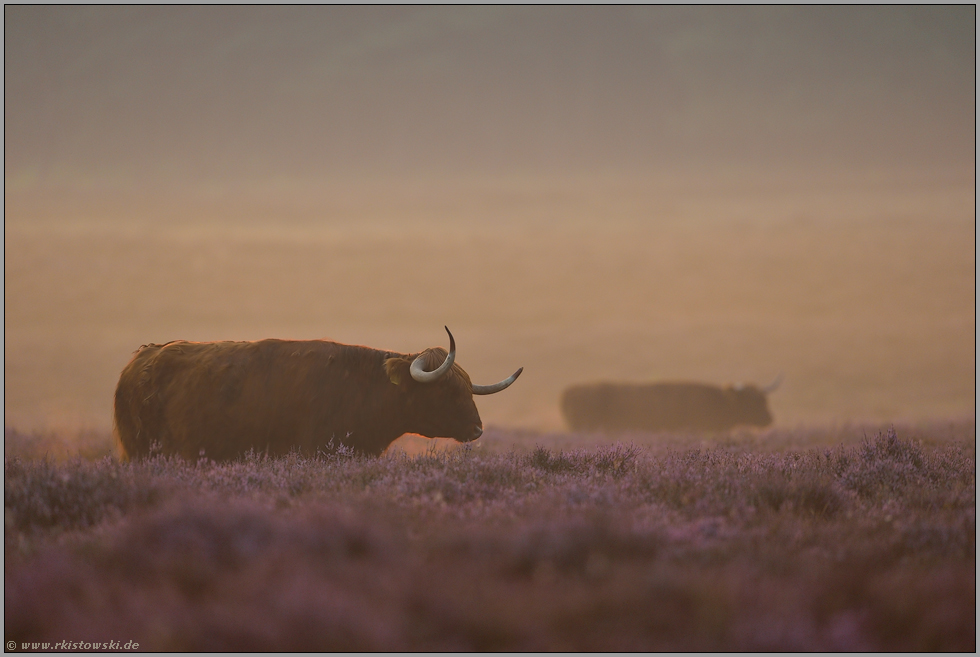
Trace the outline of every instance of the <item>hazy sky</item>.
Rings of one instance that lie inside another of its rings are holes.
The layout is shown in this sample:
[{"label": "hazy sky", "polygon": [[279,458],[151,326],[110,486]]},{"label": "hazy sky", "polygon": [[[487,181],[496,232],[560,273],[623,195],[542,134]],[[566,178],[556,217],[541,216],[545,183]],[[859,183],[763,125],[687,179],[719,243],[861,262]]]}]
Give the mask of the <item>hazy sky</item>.
[{"label": "hazy sky", "polygon": [[5,178],[56,181],[74,178],[204,180],[321,175],[340,172],[390,173],[604,170],[705,165],[783,167],[972,169],[975,149],[975,10],[974,6],[753,7],[59,7],[5,6]]}]

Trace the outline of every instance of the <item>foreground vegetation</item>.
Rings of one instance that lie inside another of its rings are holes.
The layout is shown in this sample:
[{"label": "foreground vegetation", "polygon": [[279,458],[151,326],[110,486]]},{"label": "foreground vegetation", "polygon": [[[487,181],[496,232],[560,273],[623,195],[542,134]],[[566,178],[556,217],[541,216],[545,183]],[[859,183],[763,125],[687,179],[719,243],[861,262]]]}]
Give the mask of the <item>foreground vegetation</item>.
[{"label": "foreground vegetation", "polygon": [[[187,462],[162,457],[124,464],[110,456],[62,459],[5,453],[5,642],[132,641],[149,650],[949,650],[975,651],[975,433],[972,422],[913,437],[886,428],[861,439],[819,446],[819,432],[770,431],[771,450],[753,436],[721,436],[713,447],[632,443],[557,449],[546,438],[506,452],[463,447],[410,457],[398,452],[376,459],[360,458],[339,450],[314,459],[249,457],[233,463]],[[8,444],[26,446],[30,441],[8,431]]]}]

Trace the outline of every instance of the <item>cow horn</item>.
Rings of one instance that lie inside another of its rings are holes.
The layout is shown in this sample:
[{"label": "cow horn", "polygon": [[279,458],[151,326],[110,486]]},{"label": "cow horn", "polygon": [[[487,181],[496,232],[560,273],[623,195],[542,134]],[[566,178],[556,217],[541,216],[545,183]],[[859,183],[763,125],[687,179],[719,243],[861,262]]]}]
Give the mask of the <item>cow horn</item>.
[{"label": "cow horn", "polygon": [[421,383],[431,383],[436,381],[446,374],[453,364],[455,357],[455,341],[448,327],[444,327],[449,335],[450,339],[450,349],[445,360],[437,369],[430,372],[425,371],[421,355],[414,360],[410,368],[410,373],[413,379]]},{"label": "cow horn", "polygon": [[523,367],[521,367],[511,376],[497,383],[490,385],[472,385],[472,391],[474,395],[487,395],[499,392],[505,389],[513,383],[523,371]]},{"label": "cow horn", "polygon": [[779,373],[773,382],[763,388],[762,391],[766,394],[772,393],[778,388],[781,383],[783,379],[783,373]]}]

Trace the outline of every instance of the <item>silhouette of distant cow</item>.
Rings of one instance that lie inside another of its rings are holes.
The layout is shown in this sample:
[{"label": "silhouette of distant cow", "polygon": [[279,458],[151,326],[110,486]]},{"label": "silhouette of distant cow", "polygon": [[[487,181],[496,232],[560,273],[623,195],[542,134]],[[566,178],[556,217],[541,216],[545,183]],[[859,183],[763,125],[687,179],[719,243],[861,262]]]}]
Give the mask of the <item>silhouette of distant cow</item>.
[{"label": "silhouette of distant cow", "polygon": [[279,456],[294,450],[310,455],[332,442],[363,454],[378,455],[405,432],[469,442],[482,435],[482,422],[472,396],[497,393],[515,382],[523,368],[495,385],[474,385],[465,371],[455,364],[455,343],[449,328],[450,352],[436,346],[412,355],[320,340],[301,341],[267,340],[252,342],[174,342],[142,346],[122,372],[115,394],[114,429],[125,458],[148,456],[153,451],[197,460],[202,455],[214,460],[231,459],[250,451]]},{"label": "silhouette of distant cow", "polygon": [[645,384],[607,383],[577,385],[564,390],[561,401],[561,408],[567,423],[572,430],[598,431],[627,431],[632,430],[655,431],[689,430],[724,431],[740,425],[767,426],[773,422],[768,408],[767,395],[779,386],[780,376],[773,383],[763,388],[752,385],[721,387],[698,383],[649,383]]}]

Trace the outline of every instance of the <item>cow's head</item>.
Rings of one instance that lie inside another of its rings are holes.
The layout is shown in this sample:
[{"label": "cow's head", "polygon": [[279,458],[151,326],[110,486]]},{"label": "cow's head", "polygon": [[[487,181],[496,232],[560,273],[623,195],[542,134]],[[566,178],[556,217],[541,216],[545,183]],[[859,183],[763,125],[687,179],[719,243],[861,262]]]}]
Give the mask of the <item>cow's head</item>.
[{"label": "cow's head", "polygon": [[409,431],[430,437],[450,437],[462,442],[474,441],[481,436],[483,431],[482,422],[472,396],[492,394],[503,390],[513,383],[522,372],[523,368],[518,369],[513,375],[493,385],[482,386],[472,384],[469,375],[455,363],[455,341],[450,331],[446,328],[450,338],[450,352],[440,347],[430,348],[416,355],[388,357],[385,361],[385,369],[390,382],[397,386],[402,399]]},{"label": "cow's head", "polygon": [[767,426],[771,424],[773,419],[768,408],[767,395],[777,389],[782,379],[781,373],[772,383],[764,387],[760,387],[753,385],[736,384],[725,389],[726,397],[730,400],[730,404],[734,417],[739,423],[757,426]]}]

